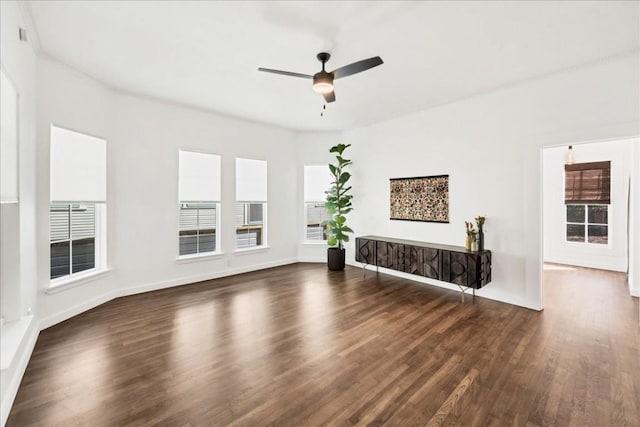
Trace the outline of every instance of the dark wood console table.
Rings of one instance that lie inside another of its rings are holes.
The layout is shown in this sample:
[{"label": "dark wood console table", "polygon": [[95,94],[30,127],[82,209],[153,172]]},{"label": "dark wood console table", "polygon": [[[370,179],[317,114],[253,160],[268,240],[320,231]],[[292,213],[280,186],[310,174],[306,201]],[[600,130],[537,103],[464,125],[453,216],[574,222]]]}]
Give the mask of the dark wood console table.
[{"label": "dark wood console table", "polygon": [[475,297],[475,290],[484,286],[491,281],[491,254],[490,250],[474,251],[469,251],[462,247],[375,236],[356,237],[356,261],[363,263],[363,276],[367,265],[373,265],[451,283],[459,286],[462,292],[462,298],[464,302],[464,292],[468,289],[472,289]]}]

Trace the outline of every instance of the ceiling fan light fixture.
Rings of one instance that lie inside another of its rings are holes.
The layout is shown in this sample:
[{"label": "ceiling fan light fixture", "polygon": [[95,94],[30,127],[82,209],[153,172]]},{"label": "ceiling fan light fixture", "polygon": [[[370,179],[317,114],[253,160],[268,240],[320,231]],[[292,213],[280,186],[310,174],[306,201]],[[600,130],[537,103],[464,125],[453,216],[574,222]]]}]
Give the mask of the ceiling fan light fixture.
[{"label": "ceiling fan light fixture", "polygon": [[313,90],[318,93],[323,94],[331,93],[334,89],[333,84],[333,76],[329,73],[321,71],[313,76]]},{"label": "ceiling fan light fixture", "polygon": [[300,73],[260,67],[258,71],[266,72],[288,76],[309,79],[313,79],[313,90],[317,93],[321,94],[327,103],[335,102],[336,98],[333,83],[334,79],[345,77],[362,72],[383,64],[382,59],[377,56],[352,63],[329,72],[325,71],[325,66],[331,55],[325,51],[317,54],[317,58],[322,64],[322,70],[314,75]]}]

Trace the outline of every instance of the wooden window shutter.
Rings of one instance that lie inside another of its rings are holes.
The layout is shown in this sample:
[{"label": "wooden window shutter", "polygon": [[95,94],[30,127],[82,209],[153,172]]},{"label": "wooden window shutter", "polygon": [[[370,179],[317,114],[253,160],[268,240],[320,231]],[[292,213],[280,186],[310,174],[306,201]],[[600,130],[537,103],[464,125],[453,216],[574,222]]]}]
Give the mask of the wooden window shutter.
[{"label": "wooden window shutter", "polygon": [[605,161],[601,162],[596,162],[565,165],[565,204],[610,204],[610,178],[611,174],[610,161]]}]

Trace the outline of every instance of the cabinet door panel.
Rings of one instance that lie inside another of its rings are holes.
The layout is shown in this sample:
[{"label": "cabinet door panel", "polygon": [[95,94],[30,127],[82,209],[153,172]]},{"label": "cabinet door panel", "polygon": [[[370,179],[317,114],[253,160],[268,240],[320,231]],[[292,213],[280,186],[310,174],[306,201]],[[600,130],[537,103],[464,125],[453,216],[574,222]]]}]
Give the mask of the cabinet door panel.
[{"label": "cabinet door panel", "polygon": [[467,282],[466,286],[473,288],[479,288],[479,282],[480,276],[479,278],[480,266],[480,257],[477,255],[467,255]]},{"label": "cabinet door panel", "polygon": [[356,238],[356,261],[372,265],[376,265],[376,241],[372,240]]},{"label": "cabinet door panel", "polygon": [[430,248],[422,248],[423,258],[422,275],[429,278],[437,279],[439,280],[441,276],[440,271],[439,263],[440,255],[440,251],[436,249]]},{"label": "cabinet door panel", "polygon": [[376,247],[378,266],[392,269],[402,271],[405,269],[404,245],[392,243],[383,242],[377,241]]},{"label": "cabinet door panel", "polygon": [[463,286],[467,286],[468,281],[467,278],[467,255],[464,253],[460,253],[448,251],[443,251],[441,258],[441,280]]},{"label": "cabinet door panel", "polygon": [[483,286],[487,284],[491,281],[491,252],[486,251],[482,254],[481,259],[479,283],[479,287]]},{"label": "cabinet door panel", "polygon": [[406,260],[405,261],[405,272],[412,274],[419,275],[423,276],[423,253],[422,248],[414,246],[406,246],[405,249]]},{"label": "cabinet door panel", "polygon": [[439,250],[431,248],[405,245],[405,272],[431,278],[438,279],[440,278],[439,265]]}]

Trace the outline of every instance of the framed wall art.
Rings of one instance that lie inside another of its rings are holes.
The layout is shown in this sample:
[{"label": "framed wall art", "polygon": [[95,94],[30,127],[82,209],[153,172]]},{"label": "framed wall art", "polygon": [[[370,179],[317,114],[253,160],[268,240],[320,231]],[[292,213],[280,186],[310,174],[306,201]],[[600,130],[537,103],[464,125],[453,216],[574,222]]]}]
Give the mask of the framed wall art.
[{"label": "framed wall art", "polygon": [[390,178],[390,220],[398,220],[449,223],[449,175],[402,178]]}]

